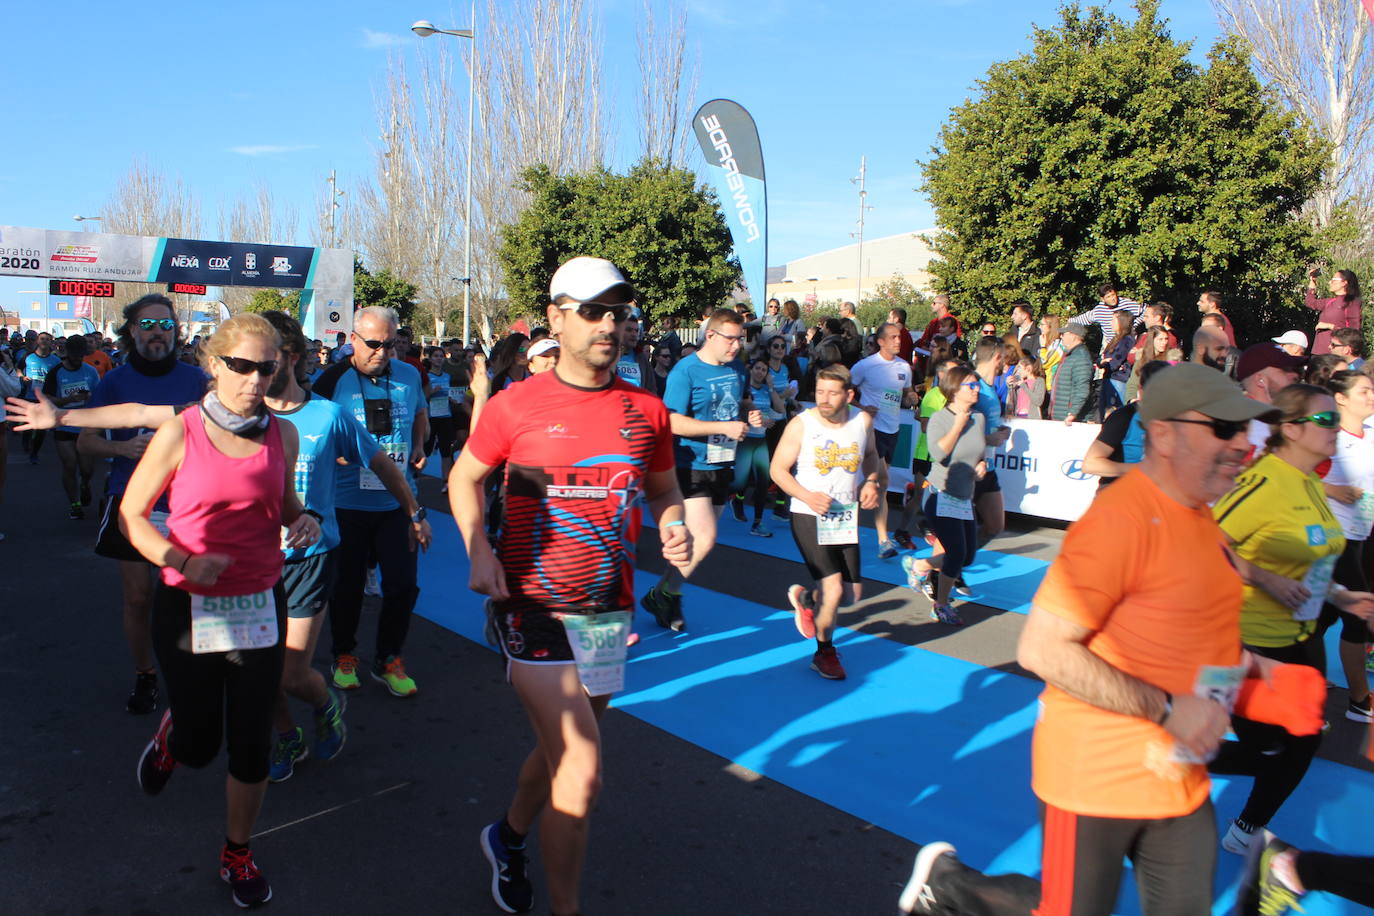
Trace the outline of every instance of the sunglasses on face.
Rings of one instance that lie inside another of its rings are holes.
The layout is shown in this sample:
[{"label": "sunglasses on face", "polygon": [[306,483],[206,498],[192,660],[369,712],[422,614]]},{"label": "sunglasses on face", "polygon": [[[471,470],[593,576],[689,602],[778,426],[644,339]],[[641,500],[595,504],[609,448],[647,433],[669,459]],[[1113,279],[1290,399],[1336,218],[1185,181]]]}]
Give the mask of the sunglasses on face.
[{"label": "sunglasses on face", "polygon": [[977,381],[969,381],[962,384],[962,387],[972,390],[977,390],[981,387]]},{"label": "sunglasses on face", "polygon": [[1205,426],[1210,427],[1216,439],[1225,441],[1233,438],[1248,428],[1248,421],[1231,421],[1212,418],[1205,420],[1199,420],[1176,418],[1170,418],[1167,422]]},{"label": "sunglasses on face", "polygon": [[395,347],[399,338],[391,338],[383,340],[375,340],[363,338],[355,333],[354,336],[371,349],[375,350],[382,349],[391,349]]},{"label": "sunglasses on face", "polygon": [[1288,422],[1295,424],[1302,424],[1310,422],[1316,426],[1323,429],[1334,429],[1338,427],[1339,423],[1339,417],[1336,411],[1332,411],[1328,410],[1296,419]]},{"label": "sunglasses on face", "polygon": [[175,330],[177,323],[174,319],[168,318],[155,319],[153,318],[142,318],[138,323],[140,328],[145,331],[151,331],[155,329],[159,329],[169,331]]},{"label": "sunglasses on face", "polygon": [[270,377],[275,374],[278,364],[278,360],[270,360],[258,362],[242,358],[220,355],[218,357],[230,371],[240,375],[248,375],[256,370],[261,377]]},{"label": "sunglasses on face", "polygon": [[580,317],[589,322],[596,323],[603,321],[605,316],[609,313],[615,323],[622,323],[628,320],[632,315],[633,307],[628,304],[607,304],[595,302],[584,302],[579,304],[577,311]]}]

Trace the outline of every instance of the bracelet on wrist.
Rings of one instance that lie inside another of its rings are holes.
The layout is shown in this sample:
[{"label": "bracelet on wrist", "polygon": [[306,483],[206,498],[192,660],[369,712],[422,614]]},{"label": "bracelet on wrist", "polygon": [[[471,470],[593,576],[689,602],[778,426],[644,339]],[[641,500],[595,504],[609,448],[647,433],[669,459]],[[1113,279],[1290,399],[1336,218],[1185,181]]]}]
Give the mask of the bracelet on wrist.
[{"label": "bracelet on wrist", "polygon": [[178,573],[184,574],[185,568],[189,561],[192,555],[190,552],[187,552],[181,563],[178,568]]},{"label": "bracelet on wrist", "polygon": [[1160,715],[1156,721],[1156,724],[1163,725],[1172,712],[1173,706],[1173,697],[1169,692],[1165,691],[1163,709]]},{"label": "bracelet on wrist", "polygon": [[663,524],[661,527],[666,530],[668,528],[676,526],[685,526],[685,521],[681,519],[674,519]]}]

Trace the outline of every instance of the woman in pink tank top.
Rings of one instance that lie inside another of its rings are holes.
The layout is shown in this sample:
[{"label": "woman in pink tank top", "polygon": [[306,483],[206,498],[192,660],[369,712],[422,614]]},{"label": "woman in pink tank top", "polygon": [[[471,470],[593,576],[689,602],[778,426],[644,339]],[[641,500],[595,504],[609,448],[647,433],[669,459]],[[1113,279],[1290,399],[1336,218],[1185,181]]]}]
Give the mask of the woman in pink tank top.
[{"label": "woman in pink tank top", "polygon": [[[254,863],[248,843],[266,789],[272,745],[272,716],[284,659],[285,599],[281,586],[282,546],[306,546],[320,537],[318,519],[302,509],[295,493],[293,478],[299,439],[293,426],[272,416],[263,402],[282,352],[278,332],[262,317],[244,313],[224,323],[204,347],[204,367],[212,378],[211,390],[200,403],[161,425],[132,475],[120,509],[120,520],[133,547],[161,570],[152,611],[153,645],[166,683],[169,708],[139,762],[139,782],[147,794],[158,794],[178,763],[204,768],[216,757],[222,740],[228,748],[227,824],[219,871],[240,907],[266,903],[272,889]],[[148,520],[151,507],[170,488],[167,530],[162,532]]]}]

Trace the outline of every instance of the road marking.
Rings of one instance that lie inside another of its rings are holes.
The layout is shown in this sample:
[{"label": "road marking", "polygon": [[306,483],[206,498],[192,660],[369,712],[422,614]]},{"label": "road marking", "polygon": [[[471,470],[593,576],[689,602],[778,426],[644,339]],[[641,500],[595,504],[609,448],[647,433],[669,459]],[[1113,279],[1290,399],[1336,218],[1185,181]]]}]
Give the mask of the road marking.
[{"label": "road marking", "polygon": [[378,797],[391,792],[412,785],[411,781],[407,781],[376,792],[338,805],[333,806],[275,827],[253,834],[250,839],[257,839],[279,831],[340,810],[370,799]]}]

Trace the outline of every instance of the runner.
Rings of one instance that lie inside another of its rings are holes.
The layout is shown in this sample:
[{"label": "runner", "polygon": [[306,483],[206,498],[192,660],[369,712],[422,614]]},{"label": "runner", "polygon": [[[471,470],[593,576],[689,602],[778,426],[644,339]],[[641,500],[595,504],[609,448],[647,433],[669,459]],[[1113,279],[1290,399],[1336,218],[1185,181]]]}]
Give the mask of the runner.
[{"label": "runner", "polygon": [[[895,453],[900,426],[901,411],[912,404],[913,367],[899,356],[902,328],[897,324],[885,323],[878,329],[876,339],[879,351],[855,363],[852,373],[855,403],[873,418],[873,432],[885,479]],[[897,555],[900,546],[888,538],[887,520],[888,512],[886,492],[880,494],[874,518],[874,523],[879,545],[877,555],[879,559],[889,559]],[[913,546],[906,532],[902,530],[902,550]]]},{"label": "runner", "polygon": [[[426,523],[425,508],[407,509],[389,493],[381,479],[368,468],[349,466],[337,476],[336,513],[340,531],[339,578],[330,613],[334,687],[345,690],[358,689],[356,639],[368,567],[374,558],[380,571],[382,598],[371,675],[396,697],[411,697],[419,691],[415,681],[408,675],[402,654],[418,592],[416,541]],[[415,488],[413,473],[425,465],[424,444],[428,436],[426,401],[419,372],[389,354],[397,341],[399,318],[393,309],[367,306],[354,314],[353,353],[326,370],[313,385],[314,392],[339,404],[373,435],[390,460],[402,470],[413,495]]]},{"label": "runner", "polygon": [[[34,399],[35,393],[42,390],[47,375],[62,362],[61,357],[53,353],[53,336],[45,332],[36,336],[34,348],[23,359],[21,376],[28,383],[29,389],[26,395],[30,400]],[[24,439],[30,464],[38,464],[38,455],[46,435],[42,430],[28,434]]]},{"label": "runner", "polygon": [[466,387],[458,383],[446,369],[446,356],[443,348],[432,346],[425,351],[428,362],[425,380],[429,420],[431,433],[426,446],[426,455],[432,454],[436,445],[440,453],[444,480],[452,468],[457,432],[454,414],[459,404],[453,403],[452,392],[459,387],[466,393]]},{"label": "runner", "polygon": [[[106,430],[86,428],[78,435],[78,451],[96,459],[113,458],[107,478],[95,553],[119,561],[123,600],[123,628],[136,671],[135,684],[125,707],[130,714],[149,714],[157,707],[158,691],[149,621],[154,569],[124,536],[119,523],[120,502],[130,475],[152,437],[152,428]],[[104,375],[86,403],[89,408],[129,402],[158,405],[180,405],[199,401],[205,392],[206,376],[202,369],[179,362],[179,329],[171,300],[160,294],[148,294],[123,309],[124,322],[117,333],[128,362]],[[165,494],[153,508],[155,523],[165,519],[168,508]]]},{"label": "runner", "polygon": [[749,381],[744,400],[745,409],[751,411],[757,408],[763,417],[761,425],[749,427],[745,438],[739,442],[731,488],[732,492],[731,505],[736,521],[746,522],[744,493],[752,484],[754,520],[749,533],[760,537],[772,537],[772,531],[764,524],[763,517],[770,490],[768,435],[778,422],[786,418],[783,399],[774,387],[770,376],[768,356],[758,355],[750,364]]},{"label": "runner", "polygon": [[[1004,500],[996,471],[992,466],[993,452],[1007,441],[1011,430],[1003,416],[1003,399],[998,396],[994,385],[1004,368],[1005,348],[1000,338],[988,336],[981,339],[975,348],[976,370],[979,386],[976,410],[983,416],[987,448],[985,454],[987,469],[975,482],[973,500],[980,529],[976,547],[983,547],[1005,529],[1005,515]],[[961,577],[956,586],[961,594],[968,595],[968,589]]]},{"label": "runner", "polygon": [[[86,403],[100,381],[100,373],[84,360],[87,348],[86,338],[75,334],[67,339],[65,353],[61,363],[48,372],[41,389],[60,408]],[[69,503],[69,519],[77,520],[85,518],[84,507],[89,506],[92,500],[90,480],[94,470],[94,459],[90,454],[78,453],[76,444],[79,430],[73,427],[61,427],[54,431],[55,446],[62,466],[61,481]]]},{"label": "runner", "polygon": [[771,479],[791,498],[790,515],[793,538],[816,586],[791,585],[786,593],[802,638],[818,640],[810,667],[826,679],[844,679],[846,674],[832,640],[839,606],[859,601],[862,591],[858,526],[859,509],[876,509],[885,491],[887,467],[875,437],[871,412],[852,406],[853,388],[851,373],[841,363],[819,370],[816,383],[816,405],[788,422],[771,463]]},{"label": "runner", "polygon": [[[691,543],[676,482],[668,413],[653,395],[614,376],[621,330],[635,292],[610,261],[578,256],[560,267],[551,281],[548,321],[566,349],[556,368],[493,398],[453,470],[449,495],[453,514],[468,548],[471,589],[490,597],[510,680],[530,718],[538,742],[520,769],[515,795],[503,818],[481,830],[480,845],[492,869],[491,889],[494,901],[504,912],[526,912],[533,907],[533,891],[526,873],[526,837],[542,812],[542,843],[551,913],[576,914],[590,812],[600,788],[601,756],[598,720],[623,679],[624,643],[632,614],[634,553],[641,497],[655,517],[667,563],[683,567],[691,561]],[[486,536],[483,520],[483,479],[505,461],[510,507],[495,551]],[[583,645],[607,644],[609,659],[586,654]]]},{"label": "runner", "polygon": [[738,442],[745,438],[748,427],[761,425],[761,415],[757,409],[748,413],[748,423],[740,419],[745,372],[736,360],[744,335],[740,314],[727,309],[716,309],[705,322],[701,349],[680,360],[670,373],[662,401],[671,412],[679,487],[684,501],[686,522],[694,545],[691,561],[681,567],[669,564],[659,580],[641,599],[641,604],[661,627],[679,631],[687,628],[681,607],[681,588],[715,545],[718,517],[729,495]]},{"label": "runner", "polygon": [[[282,670],[286,602],[281,583],[282,556],[278,544],[302,548],[318,540],[319,522],[299,505],[292,482],[298,435],[291,425],[274,419],[262,403],[281,353],[276,331],[260,316],[244,313],[223,323],[203,351],[214,387],[200,404],[161,426],[131,478],[119,512],[131,541],[148,561],[162,568],[153,612],[157,658],[166,677],[170,706],[139,761],[138,782],[150,796],[162,791],[178,763],[200,769],[216,758],[222,740],[227,743],[229,777],[226,784],[227,821],[219,871],[240,908],[270,901],[272,888],[255,863],[248,843],[266,790],[271,748],[271,716]],[[158,498],[172,488],[166,537],[148,520]]]},{"label": "runner", "polygon": [[[1114,911],[1126,857],[1134,863],[1144,912],[1210,915],[1217,837],[1205,760],[1215,753],[1228,728],[1228,712],[1246,677],[1271,676],[1287,667],[1244,651],[1239,638],[1243,579],[1254,574],[1248,562],[1228,554],[1207,504],[1229,490],[1246,452],[1246,422],[1272,409],[1244,397],[1224,375],[1194,363],[1159,371],[1140,410],[1149,437],[1144,459],[1098,497],[1069,533],[1036,598],[1021,638],[1017,661],[1046,681],[1033,741],[1033,787],[1043,806],[1043,883],[1018,875],[987,877],[961,864],[947,842],[923,847],[899,906],[909,913],[1037,913],[1041,916],[1104,916]],[[1305,731],[1320,731],[1324,684],[1297,671],[1307,699],[1286,693],[1274,702]],[[1366,594],[1354,605],[1367,615],[1374,598]]]}]

